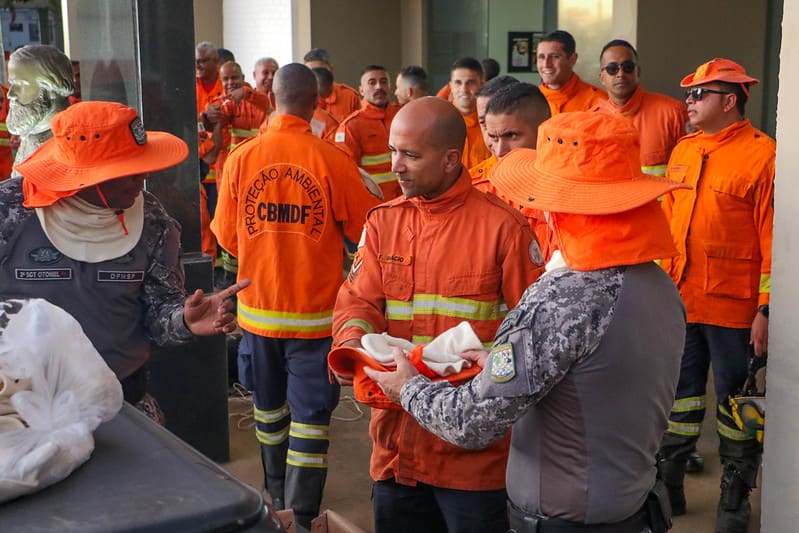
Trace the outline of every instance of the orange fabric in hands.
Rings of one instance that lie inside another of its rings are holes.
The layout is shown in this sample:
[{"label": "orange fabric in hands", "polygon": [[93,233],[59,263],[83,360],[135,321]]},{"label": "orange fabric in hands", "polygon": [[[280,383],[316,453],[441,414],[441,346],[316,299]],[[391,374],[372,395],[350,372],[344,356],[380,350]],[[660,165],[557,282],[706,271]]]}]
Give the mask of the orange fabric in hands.
[{"label": "orange fabric in hands", "polygon": [[673,238],[679,253],[677,257],[663,261],[661,265],[677,284],[686,307],[688,321],[735,328],[749,328],[759,305],[769,304],[769,286],[761,287],[761,278],[770,279],[771,270],[774,202],[775,142],[744,119],[714,134],[696,133],[684,137],[673,151],[667,170],[667,178],[691,185],[692,189],[674,191],[664,197],[662,204],[670,223]]},{"label": "orange fabric in hands", "polygon": [[587,111],[593,109],[599,102],[608,98],[606,92],[595,86],[582,81],[579,76],[575,73],[566,85],[557,90],[548,88],[544,83],[539,84],[539,88],[549,103],[552,116],[561,113],[579,111]]}]

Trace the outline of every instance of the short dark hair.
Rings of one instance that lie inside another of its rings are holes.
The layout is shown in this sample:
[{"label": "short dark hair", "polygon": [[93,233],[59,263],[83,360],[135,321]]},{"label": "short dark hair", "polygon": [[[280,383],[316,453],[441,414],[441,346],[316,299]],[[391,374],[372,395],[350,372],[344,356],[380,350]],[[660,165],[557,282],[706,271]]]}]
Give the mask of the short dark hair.
[{"label": "short dark hair", "polygon": [[321,48],[313,48],[305,54],[303,60],[305,63],[313,61],[320,61],[330,66],[331,60],[330,55],[325,49]]},{"label": "short dark hair", "polygon": [[401,70],[400,75],[410,86],[426,94],[428,90],[427,74],[423,67],[416,65],[410,65]]},{"label": "short dark hair", "polygon": [[219,65],[223,64],[227,62],[235,62],[235,57],[232,51],[228,49],[224,48],[218,48],[217,53],[219,60]]},{"label": "short dark hair", "polygon": [[462,68],[474,71],[479,73],[482,79],[484,76],[482,65],[478,60],[472,57],[463,57],[458,59],[451,65],[450,72],[453,72],[454,70]]},{"label": "short dark hair", "polygon": [[603,55],[606,50],[612,47],[620,46],[625,47],[632,51],[635,59],[638,60],[638,55],[636,50],[631,43],[625,40],[621,39],[614,39],[605,44],[600,53],[599,57],[600,61]]},{"label": "short dark hair", "polygon": [[497,76],[483,85],[475,94],[476,97],[491,97],[503,88],[513,84],[519,83],[518,79],[512,76],[506,75],[501,76]]},{"label": "short dark hair", "polygon": [[315,76],[320,87],[327,89],[332,88],[334,80],[334,76],[331,71],[324,67],[316,67],[310,70]]},{"label": "short dark hair", "polygon": [[490,58],[484,58],[481,62],[484,74],[485,81],[489,81],[498,76],[500,70],[500,66],[497,60]]},{"label": "short dark hair", "polygon": [[548,102],[537,86],[526,82],[518,82],[503,87],[494,94],[489,101],[486,107],[486,114],[512,114],[522,109],[532,109],[544,119],[551,117],[551,111]]},{"label": "short dark hair", "polygon": [[[736,107],[739,113],[743,116],[745,113],[745,106],[748,99],[748,90],[749,84],[724,82],[718,82],[722,90],[734,94],[736,97]],[[744,86],[746,86],[746,90],[744,90]]]},{"label": "short dark hair", "polygon": [[561,44],[564,51],[569,57],[576,52],[576,43],[574,37],[569,32],[562,30],[555,30],[545,35],[539,42],[556,42]]},{"label": "short dark hair", "polygon": [[373,71],[383,71],[387,72],[386,68],[384,66],[375,64],[372,64],[368,65],[362,69],[359,76],[363,76],[365,73]]}]

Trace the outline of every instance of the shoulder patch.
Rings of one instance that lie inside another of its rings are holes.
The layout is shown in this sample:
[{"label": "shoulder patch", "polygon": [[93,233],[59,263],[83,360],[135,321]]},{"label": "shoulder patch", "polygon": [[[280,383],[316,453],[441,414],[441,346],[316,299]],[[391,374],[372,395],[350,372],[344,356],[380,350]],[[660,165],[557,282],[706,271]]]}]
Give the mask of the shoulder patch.
[{"label": "shoulder patch", "polygon": [[499,383],[504,383],[509,381],[515,377],[516,373],[514,353],[512,344],[508,343],[504,343],[494,347],[489,355],[491,367],[490,378],[492,382]]}]

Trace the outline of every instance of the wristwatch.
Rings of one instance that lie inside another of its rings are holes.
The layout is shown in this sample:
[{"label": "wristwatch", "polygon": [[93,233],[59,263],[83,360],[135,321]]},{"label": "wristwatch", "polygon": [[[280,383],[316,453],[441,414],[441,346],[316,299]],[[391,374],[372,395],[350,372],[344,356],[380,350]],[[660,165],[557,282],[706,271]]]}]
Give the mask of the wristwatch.
[{"label": "wristwatch", "polygon": [[769,317],[769,304],[764,304],[766,305],[763,305],[758,308],[758,312],[760,313],[768,319]]}]

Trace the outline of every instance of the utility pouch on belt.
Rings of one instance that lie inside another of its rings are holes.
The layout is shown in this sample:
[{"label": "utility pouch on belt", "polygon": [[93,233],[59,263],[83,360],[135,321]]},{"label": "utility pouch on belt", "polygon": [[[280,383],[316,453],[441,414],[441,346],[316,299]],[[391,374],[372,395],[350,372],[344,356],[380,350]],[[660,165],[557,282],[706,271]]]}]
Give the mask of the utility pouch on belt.
[{"label": "utility pouch on belt", "polygon": [[655,485],[648,495],[646,502],[646,506],[648,517],[650,527],[653,533],[666,533],[672,526],[672,514],[670,502],[667,489],[662,480],[657,479]]}]

